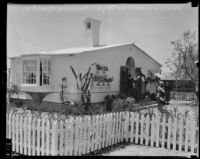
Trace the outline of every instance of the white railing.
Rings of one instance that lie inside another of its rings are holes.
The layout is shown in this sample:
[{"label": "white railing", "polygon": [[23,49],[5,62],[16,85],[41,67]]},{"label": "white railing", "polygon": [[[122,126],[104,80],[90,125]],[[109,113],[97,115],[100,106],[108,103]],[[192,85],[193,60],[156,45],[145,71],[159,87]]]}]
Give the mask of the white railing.
[{"label": "white railing", "polygon": [[8,138],[12,139],[12,151],[29,156],[44,156],[42,155],[51,156],[81,155],[100,150],[103,148],[111,146],[121,142],[130,142],[135,144],[146,145],[156,147],[161,147],[172,150],[189,152],[193,155],[198,155],[198,141],[199,131],[196,122],[185,119],[182,116],[180,119],[176,118],[172,119],[171,117],[167,118],[165,117],[144,115],[133,112],[118,112],[106,114],[69,118],[71,119],[62,120],[46,119],[37,118],[31,115],[26,115],[14,113],[7,113],[8,129]]},{"label": "white railing", "polygon": [[171,99],[173,100],[188,101],[197,101],[197,97],[195,93],[196,92],[174,92],[174,91],[170,93]]}]

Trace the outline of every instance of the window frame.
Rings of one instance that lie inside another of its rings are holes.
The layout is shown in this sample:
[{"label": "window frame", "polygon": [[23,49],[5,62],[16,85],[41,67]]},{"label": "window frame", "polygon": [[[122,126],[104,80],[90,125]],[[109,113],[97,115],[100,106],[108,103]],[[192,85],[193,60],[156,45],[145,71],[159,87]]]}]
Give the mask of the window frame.
[{"label": "window frame", "polygon": [[[35,56],[37,57],[32,56],[30,57],[23,57],[22,60],[22,83],[26,85],[41,86],[50,86],[51,84],[51,57],[49,56]],[[34,83],[28,83],[24,81],[24,61],[29,61],[31,60],[36,60],[36,78],[35,76],[36,82]],[[47,70],[48,71],[44,71],[48,74],[48,84],[44,84],[43,71],[44,73],[43,69],[44,70],[43,64],[46,59],[47,63],[47,66],[46,64]],[[40,84],[40,75],[41,77],[40,68],[40,64],[42,61],[42,84]]]}]

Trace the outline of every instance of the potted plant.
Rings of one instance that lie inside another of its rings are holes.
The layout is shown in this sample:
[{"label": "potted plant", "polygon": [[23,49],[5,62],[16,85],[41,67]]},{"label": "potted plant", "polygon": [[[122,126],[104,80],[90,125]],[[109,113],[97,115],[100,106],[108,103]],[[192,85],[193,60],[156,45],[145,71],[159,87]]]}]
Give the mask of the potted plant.
[{"label": "potted plant", "polygon": [[98,82],[98,77],[97,76],[93,76],[93,85],[96,86]]},{"label": "potted plant", "polygon": [[103,74],[107,73],[105,72],[108,71],[108,67],[107,66],[103,66],[102,68],[103,72]]},{"label": "potted plant", "polygon": [[97,74],[100,74],[100,71],[102,71],[102,66],[100,64],[96,64],[97,72]]}]

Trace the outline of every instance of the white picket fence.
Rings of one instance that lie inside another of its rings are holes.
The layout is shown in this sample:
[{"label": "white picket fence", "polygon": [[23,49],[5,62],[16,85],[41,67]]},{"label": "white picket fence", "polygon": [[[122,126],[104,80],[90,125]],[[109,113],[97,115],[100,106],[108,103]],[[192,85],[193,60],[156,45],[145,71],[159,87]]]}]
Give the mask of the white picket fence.
[{"label": "white picket fence", "polygon": [[134,144],[146,145],[156,147],[161,147],[172,150],[189,152],[193,155],[198,155],[199,130],[196,124],[188,119],[186,120],[182,117],[179,119],[175,118],[175,119],[157,116],[150,116],[127,111],[125,112],[118,112],[100,115],[87,116],[71,118],[70,119],[57,121],[57,120],[42,119],[29,115],[22,115],[15,113],[7,113],[8,133],[8,138],[12,139],[12,150],[15,152],[26,155],[39,156],[54,156],[81,155],[88,154],[116,144],[122,142],[130,142]]},{"label": "white picket fence", "polygon": [[173,91],[170,93],[171,99],[175,100],[186,101],[197,101],[197,97],[195,93],[196,92],[177,92]]}]

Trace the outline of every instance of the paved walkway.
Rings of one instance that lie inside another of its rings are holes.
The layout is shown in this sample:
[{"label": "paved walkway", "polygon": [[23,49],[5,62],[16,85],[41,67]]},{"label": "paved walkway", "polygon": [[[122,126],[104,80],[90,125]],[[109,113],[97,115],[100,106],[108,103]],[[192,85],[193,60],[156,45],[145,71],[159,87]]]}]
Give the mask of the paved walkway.
[{"label": "paved walkway", "polygon": [[168,150],[164,148],[157,148],[148,146],[136,145],[129,145],[122,149],[119,149],[121,148],[111,151],[113,152],[104,153],[103,156],[176,156],[187,157],[191,157],[191,155],[190,153],[180,152],[172,150]]}]

